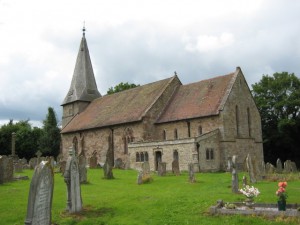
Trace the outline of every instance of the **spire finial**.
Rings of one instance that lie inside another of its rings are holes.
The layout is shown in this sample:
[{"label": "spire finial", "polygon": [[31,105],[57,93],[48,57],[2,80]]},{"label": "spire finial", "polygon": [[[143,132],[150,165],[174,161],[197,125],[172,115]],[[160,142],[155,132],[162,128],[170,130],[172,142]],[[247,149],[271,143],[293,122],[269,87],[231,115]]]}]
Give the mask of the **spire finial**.
[{"label": "spire finial", "polygon": [[83,23],[83,27],[82,32],[83,30],[83,36],[85,36],[85,30],[86,32],[85,25],[85,20]]}]

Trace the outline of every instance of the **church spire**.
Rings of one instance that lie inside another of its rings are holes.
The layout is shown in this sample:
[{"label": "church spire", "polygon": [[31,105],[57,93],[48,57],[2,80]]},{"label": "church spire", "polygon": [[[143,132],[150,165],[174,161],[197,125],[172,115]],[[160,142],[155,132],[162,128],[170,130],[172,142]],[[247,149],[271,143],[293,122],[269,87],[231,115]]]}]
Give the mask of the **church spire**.
[{"label": "church spire", "polygon": [[62,104],[62,106],[76,101],[89,102],[101,96],[98,90],[94,74],[90,57],[86,39],[85,36],[85,32],[86,30],[84,25],[82,30],[83,34],[80,45],[72,80],[71,85],[69,91]]}]

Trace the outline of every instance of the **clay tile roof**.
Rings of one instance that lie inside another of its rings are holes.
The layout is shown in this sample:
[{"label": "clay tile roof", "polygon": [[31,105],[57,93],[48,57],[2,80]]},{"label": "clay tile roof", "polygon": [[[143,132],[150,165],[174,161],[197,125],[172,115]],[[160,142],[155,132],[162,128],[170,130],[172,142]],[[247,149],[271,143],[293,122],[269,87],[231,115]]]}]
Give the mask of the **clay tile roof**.
[{"label": "clay tile roof", "polygon": [[203,117],[213,115],[217,115],[221,109],[224,103],[224,98],[227,98],[228,92],[231,88],[235,73],[232,73],[227,75],[216,77],[211,79],[203,80],[199,82],[189,84],[180,86],[170,103],[162,114],[157,121],[157,123],[161,123],[181,120],[195,118]]},{"label": "clay tile roof", "polygon": [[92,101],[86,109],[81,113],[75,116],[66,127],[63,128],[62,133],[65,133],[95,128],[104,127],[112,125],[133,122],[140,121],[143,117],[147,111],[162,93],[167,86],[171,80],[175,78],[175,76],[170,78],[151,83],[131,89],[110,95],[106,95],[102,97],[96,99]]}]

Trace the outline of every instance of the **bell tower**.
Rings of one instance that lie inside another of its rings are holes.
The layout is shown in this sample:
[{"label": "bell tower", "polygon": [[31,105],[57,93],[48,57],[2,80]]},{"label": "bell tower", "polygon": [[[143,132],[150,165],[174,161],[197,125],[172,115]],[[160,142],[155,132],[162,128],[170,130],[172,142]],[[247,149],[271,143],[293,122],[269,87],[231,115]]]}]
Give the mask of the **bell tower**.
[{"label": "bell tower", "polygon": [[63,107],[62,128],[66,126],[74,116],[81,112],[88,106],[90,102],[99,97],[102,97],[98,90],[93,70],[88,48],[87,43],[85,36],[85,27],[83,27],[83,35],[81,41],[73,75],[73,76],[69,90],[61,106]]}]

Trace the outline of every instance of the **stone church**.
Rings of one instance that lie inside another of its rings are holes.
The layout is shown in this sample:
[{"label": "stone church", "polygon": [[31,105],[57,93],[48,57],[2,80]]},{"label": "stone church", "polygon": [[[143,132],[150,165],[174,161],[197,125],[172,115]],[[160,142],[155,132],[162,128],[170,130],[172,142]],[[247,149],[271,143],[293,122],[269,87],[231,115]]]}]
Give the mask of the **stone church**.
[{"label": "stone church", "polygon": [[110,95],[101,95],[98,90],[93,71],[86,39],[83,32],[73,76],[69,90],[62,104],[63,109],[62,128],[62,152],[65,159],[67,157],[69,148],[74,146],[76,154],[86,155],[87,159],[96,155],[99,165],[105,162],[107,149],[112,147],[114,154],[114,161],[126,168],[139,169],[144,161],[149,161],[151,171],[157,170],[158,162],[166,162],[168,171],[172,170],[172,161],[178,159],[180,170],[188,170],[188,163],[193,163],[195,171],[221,171],[226,169],[229,159],[234,155],[238,155],[238,163],[240,167],[249,153],[258,162],[263,162],[263,152],[261,122],[261,118],[241,69],[238,67],[231,73],[183,85],[177,75]]}]

